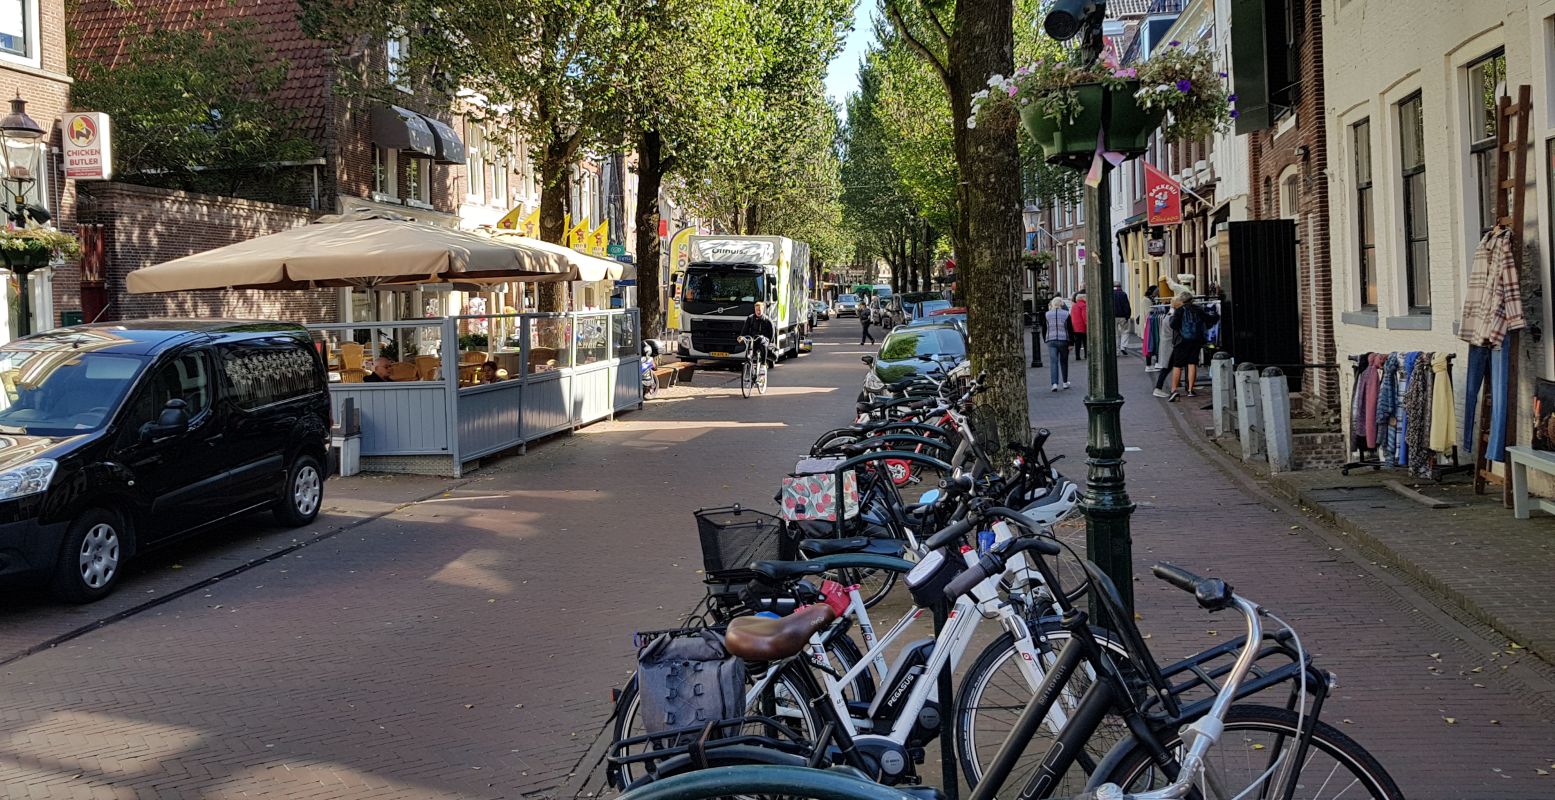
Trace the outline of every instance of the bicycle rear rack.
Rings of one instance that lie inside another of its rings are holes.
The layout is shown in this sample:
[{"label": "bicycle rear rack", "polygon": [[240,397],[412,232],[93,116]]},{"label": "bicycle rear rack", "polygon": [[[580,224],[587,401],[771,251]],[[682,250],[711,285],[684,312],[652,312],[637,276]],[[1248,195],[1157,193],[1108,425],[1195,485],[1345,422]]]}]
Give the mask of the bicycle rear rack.
[{"label": "bicycle rear rack", "polygon": [[[654,772],[668,760],[686,756],[690,769],[704,769],[710,766],[708,752],[738,746],[752,746],[774,750],[801,758],[814,767],[824,762],[824,752],[819,751],[799,733],[784,723],[771,717],[754,715],[715,721],[631,737],[614,742],[607,757],[607,777],[612,787],[623,791],[621,766],[640,763],[649,772]],[[825,742],[830,738],[830,723],[818,741]],[[758,727],[766,733],[743,731],[746,726]],[[635,753],[628,751],[645,744],[649,749]]]},{"label": "bicycle rear rack", "polygon": [[[1173,717],[1159,709],[1159,698],[1152,694],[1141,709],[1148,714],[1153,712],[1164,721],[1175,723],[1196,719],[1208,711],[1221,687],[1219,680],[1229,673],[1246,640],[1246,636],[1240,636],[1183,660],[1163,667],[1161,672],[1168,682],[1171,696],[1183,701],[1192,692],[1198,699],[1180,703],[1180,712]],[[1299,681],[1301,670],[1307,670],[1307,688],[1314,700],[1311,716],[1316,717],[1331,685],[1332,675],[1314,666],[1309,657],[1303,665],[1287,631],[1265,634],[1262,646],[1246,680],[1239,687],[1235,698],[1243,699],[1283,683]],[[1294,708],[1297,692],[1293,689],[1287,708]],[[1266,662],[1277,659],[1286,662],[1272,665]]]}]

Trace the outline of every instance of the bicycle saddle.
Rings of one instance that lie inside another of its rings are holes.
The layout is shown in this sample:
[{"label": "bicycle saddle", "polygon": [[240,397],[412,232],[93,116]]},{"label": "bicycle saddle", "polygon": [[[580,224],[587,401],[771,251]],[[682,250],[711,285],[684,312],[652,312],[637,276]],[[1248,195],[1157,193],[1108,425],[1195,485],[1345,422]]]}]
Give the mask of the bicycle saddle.
[{"label": "bicycle saddle", "polygon": [[803,607],[788,616],[775,619],[762,617],[741,617],[729,622],[725,638],[725,647],[731,655],[751,661],[776,661],[795,655],[803,650],[811,636],[830,625],[836,618],[835,612],[825,603]]},{"label": "bicycle saddle", "polygon": [[858,536],[841,538],[814,538],[802,540],[799,544],[800,551],[810,557],[847,553],[864,553],[900,557],[905,545],[900,539]]},{"label": "bicycle saddle", "polygon": [[787,561],[761,560],[751,565],[751,569],[758,575],[772,582],[780,583],[795,578],[811,575],[817,575],[826,571],[825,565],[817,562],[801,561]]}]

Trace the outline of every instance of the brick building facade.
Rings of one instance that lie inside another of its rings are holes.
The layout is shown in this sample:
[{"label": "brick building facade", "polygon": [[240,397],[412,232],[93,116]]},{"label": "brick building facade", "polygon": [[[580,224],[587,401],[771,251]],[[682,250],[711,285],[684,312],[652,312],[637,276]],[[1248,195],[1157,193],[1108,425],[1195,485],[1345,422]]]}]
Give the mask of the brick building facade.
[{"label": "brick building facade", "polygon": [[[1302,356],[1307,363],[1330,364],[1336,361],[1334,330],[1333,279],[1330,260],[1327,137],[1324,99],[1322,13],[1321,0],[1285,0],[1266,4],[1270,14],[1282,10],[1291,29],[1286,31],[1295,69],[1292,84],[1285,90],[1289,105],[1276,114],[1273,127],[1248,135],[1249,167],[1249,218],[1256,220],[1291,219],[1296,223],[1298,290],[1300,300]],[[1304,371],[1303,388],[1308,412],[1323,415],[1339,408],[1339,372],[1330,368]]]}]

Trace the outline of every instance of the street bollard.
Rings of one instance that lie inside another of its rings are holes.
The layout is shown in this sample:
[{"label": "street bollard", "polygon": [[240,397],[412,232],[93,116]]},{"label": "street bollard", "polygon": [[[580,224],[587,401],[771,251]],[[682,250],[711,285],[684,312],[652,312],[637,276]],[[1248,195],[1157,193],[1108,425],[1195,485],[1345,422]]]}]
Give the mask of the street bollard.
[{"label": "street bollard", "polygon": [[1031,326],[1031,368],[1041,368],[1044,366],[1041,352],[1043,345],[1038,325],[1043,324],[1040,318]]},{"label": "street bollard", "polygon": [[1241,364],[1235,372],[1238,429],[1243,461],[1250,461],[1262,455],[1265,444],[1262,431],[1263,425],[1261,418],[1261,395],[1258,374],[1251,364]]},{"label": "street bollard", "polygon": [[1212,382],[1212,393],[1214,433],[1216,437],[1225,436],[1233,427],[1232,415],[1234,406],[1234,367],[1230,353],[1218,352],[1212,360],[1210,367]]},{"label": "street bollard", "polygon": [[1289,384],[1283,372],[1278,367],[1267,367],[1259,379],[1261,386],[1262,415],[1268,459],[1272,472],[1290,472],[1293,468],[1293,448]]}]

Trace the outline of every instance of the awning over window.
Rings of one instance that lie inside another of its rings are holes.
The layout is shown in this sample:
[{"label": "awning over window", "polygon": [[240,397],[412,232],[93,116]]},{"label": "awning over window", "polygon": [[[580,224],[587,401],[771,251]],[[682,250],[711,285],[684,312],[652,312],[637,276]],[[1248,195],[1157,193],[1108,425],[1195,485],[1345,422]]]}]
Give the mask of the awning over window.
[{"label": "awning over window", "polygon": [[465,147],[454,130],[449,125],[429,117],[422,117],[430,127],[437,141],[435,163],[449,165],[464,164],[466,160]]},{"label": "awning over window", "polygon": [[398,150],[410,157],[433,158],[438,156],[438,139],[425,117],[407,109],[396,106],[377,106],[373,108],[372,126],[374,143],[383,148]]}]

